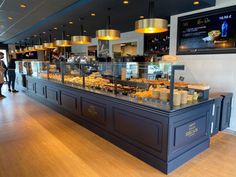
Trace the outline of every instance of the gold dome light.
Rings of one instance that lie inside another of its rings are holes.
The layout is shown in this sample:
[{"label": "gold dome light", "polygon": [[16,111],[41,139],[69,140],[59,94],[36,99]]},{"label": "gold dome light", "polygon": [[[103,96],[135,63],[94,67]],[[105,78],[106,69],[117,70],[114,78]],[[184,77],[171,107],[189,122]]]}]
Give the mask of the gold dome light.
[{"label": "gold dome light", "polygon": [[19,51],[19,53],[25,53],[25,52],[24,48],[20,48]]},{"label": "gold dome light", "polygon": [[135,22],[135,32],[142,33],[160,33],[168,31],[168,21],[164,19],[156,18],[151,18],[147,19],[142,19]]},{"label": "gold dome light", "polygon": [[79,44],[90,44],[91,42],[91,37],[89,36],[72,36],[71,39],[72,44],[76,44],[74,45]]},{"label": "gold dome light", "polygon": [[14,53],[19,54],[20,54],[25,52],[23,48],[18,48],[20,49],[16,49],[15,48]]},{"label": "gold dome light", "polygon": [[44,45],[34,45],[34,49],[37,51],[41,51],[46,49],[42,46]]},{"label": "gold dome light", "polygon": [[30,52],[30,47],[27,47],[23,50],[26,52]]},{"label": "gold dome light", "polygon": [[164,19],[158,18],[154,18],[154,10],[155,4],[154,0],[149,0],[149,18],[141,19],[135,22],[135,32],[142,33],[150,33],[148,34],[156,33],[160,33],[168,31],[168,21]]},{"label": "gold dome light", "polygon": [[[119,40],[120,38],[120,32],[119,30],[111,29],[111,18],[112,17],[108,16],[107,27],[106,29],[97,30],[96,33],[96,38],[99,40]],[[110,9],[112,8],[108,8],[108,11],[112,10]]]},{"label": "gold dome light", "polygon": [[[71,47],[72,45],[71,46],[71,42],[72,41],[68,40],[65,39],[66,33],[63,29],[62,34],[62,39],[60,40],[56,40],[54,43],[56,47]],[[62,25],[62,28],[66,27],[64,26],[66,25]]]},{"label": "gold dome light", "polygon": [[71,43],[71,41],[67,40],[56,40],[55,43],[56,46],[59,47],[68,47],[72,46]]},{"label": "gold dome light", "polygon": [[81,18],[79,20],[81,24],[80,29],[80,35],[76,36],[72,36],[71,39],[72,44],[74,45],[78,44],[79,45],[83,45],[90,44],[91,42],[91,37],[89,36],[84,35],[85,29],[84,31],[83,22],[81,22],[85,19]]},{"label": "gold dome light", "polygon": [[96,38],[100,40],[119,40],[120,38],[120,32],[119,30],[109,29],[104,29],[100,30],[97,30],[96,33]]},{"label": "gold dome light", "polygon": [[53,44],[55,43],[50,42],[48,43],[43,43],[43,47],[46,49],[53,49],[57,47]]},{"label": "gold dome light", "polygon": [[17,55],[18,53],[19,55],[20,51],[19,49],[15,49],[14,51]]},{"label": "gold dome light", "polygon": [[55,49],[56,47],[54,43],[52,41],[52,33],[51,35],[52,31],[50,28],[48,38],[48,42],[43,43],[43,47],[46,49]]},{"label": "gold dome light", "polygon": [[40,51],[45,50],[45,49],[42,44],[42,34],[39,34],[38,40],[38,44],[34,45],[35,52],[36,51]]},{"label": "gold dome light", "polygon": [[36,51],[34,47],[35,46],[30,46],[32,47],[28,47],[28,52],[31,52]]}]

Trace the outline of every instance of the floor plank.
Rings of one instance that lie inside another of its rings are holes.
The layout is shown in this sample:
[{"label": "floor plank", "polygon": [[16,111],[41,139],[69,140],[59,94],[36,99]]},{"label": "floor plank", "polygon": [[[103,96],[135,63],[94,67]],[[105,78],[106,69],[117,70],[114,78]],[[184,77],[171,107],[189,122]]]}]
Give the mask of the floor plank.
[{"label": "floor plank", "polygon": [[[117,147],[100,137],[63,116],[47,107],[29,98],[22,93],[10,94],[6,92],[6,87],[3,87],[7,98],[0,100],[0,177],[94,177],[161,177],[166,175]],[[210,148],[179,168],[168,176],[173,177],[232,177],[236,176],[236,137],[225,133],[220,133],[212,139]]]}]

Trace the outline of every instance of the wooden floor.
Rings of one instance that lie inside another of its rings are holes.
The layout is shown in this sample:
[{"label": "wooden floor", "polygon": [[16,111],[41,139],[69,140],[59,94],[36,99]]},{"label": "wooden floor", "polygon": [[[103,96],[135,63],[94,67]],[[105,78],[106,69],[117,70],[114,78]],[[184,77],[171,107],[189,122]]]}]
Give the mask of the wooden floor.
[{"label": "wooden floor", "polygon": [[[122,150],[84,128],[45,106],[29,98],[22,93],[12,94],[5,93],[8,97],[0,101],[0,177],[161,177],[166,175],[157,170]],[[228,134],[221,133],[213,138],[211,142],[211,148],[196,157],[169,175],[171,177],[236,177],[236,137]]]}]

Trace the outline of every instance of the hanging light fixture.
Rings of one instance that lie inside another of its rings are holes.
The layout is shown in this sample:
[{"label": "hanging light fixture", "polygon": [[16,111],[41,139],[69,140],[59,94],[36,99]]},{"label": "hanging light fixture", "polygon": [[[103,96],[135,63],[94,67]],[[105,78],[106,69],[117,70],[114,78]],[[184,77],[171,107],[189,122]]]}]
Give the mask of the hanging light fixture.
[{"label": "hanging light fixture", "polygon": [[83,19],[80,19],[81,24],[81,28],[80,35],[78,36],[72,36],[71,39],[72,44],[76,44],[74,45],[78,44],[83,45],[92,43],[91,42],[91,37],[89,36],[85,36],[84,34],[84,30],[82,22]]},{"label": "hanging light fixture", "polygon": [[17,48],[13,51],[17,54],[20,54],[20,49],[18,45],[18,41],[16,44],[15,42],[15,48]]},{"label": "hanging light fixture", "polygon": [[42,38],[41,34],[39,34],[38,43],[38,45],[34,45],[34,47],[36,51],[40,51],[45,50],[45,49],[42,44]]},{"label": "hanging light fixture", "polygon": [[43,42],[43,47],[46,49],[52,49],[56,48],[56,47],[52,41],[52,35],[51,34],[52,30],[49,30],[49,35],[48,42],[44,43]]},{"label": "hanging light fixture", "polygon": [[[111,18],[109,14],[108,18],[107,27],[106,29],[97,30],[96,33],[96,38],[99,40],[116,40],[120,39],[120,32],[119,30],[111,29]],[[108,8],[108,12],[109,11],[112,9]]]},{"label": "hanging light fixture", "polygon": [[28,46],[27,39],[25,39],[25,45],[24,52],[29,52],[29,47]]},{"label": "hanging light fixture", "polygon": [[149,18],[143,19],[141,19],[135,22],[135,32],[142,33],[160,33],[168,31],[168,21],[164,19],[158,18],[154,18],[154,9],[155,5],[154,0],[149,0]]},{"label": "hanging light fixture", "polygon": [[21,44],[21,40],[19,46],[19,53],[24,53],[24,49]]},{"label": "hanging light fixture", "polygon": [[[65,39],[66,35],[65,31],[64,30],[63,28],[62,33],[62,40],[57,40],[55,41],[55,45],[58,47],[70,47],[71,45],[71,41]],[[66,25],[62,25],[62,28],[66,27],[64,26]]]},{"label": "hanging light fixture", "polygon": [[31,52],[36,51],[34,47],[33,37],[31,37],[31,46],[28,47],[28,52]]},{"label": "hanging light fixture", "polygon": [[19,46],[16,46],[16,43],[15,45],[17,49],[15,49],[14,53],[19,54],[24,53],[24,50],[21,45],[21,40],[19,43]]}]

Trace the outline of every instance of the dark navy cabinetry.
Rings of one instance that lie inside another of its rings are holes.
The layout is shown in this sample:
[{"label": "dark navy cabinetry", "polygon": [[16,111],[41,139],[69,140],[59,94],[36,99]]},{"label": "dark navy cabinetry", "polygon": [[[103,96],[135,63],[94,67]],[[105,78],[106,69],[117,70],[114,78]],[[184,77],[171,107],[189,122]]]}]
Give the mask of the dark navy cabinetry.
[{"label": "dark navy cabinetry", "polygon": [[232,106],[232,102],[233,94],[231,93],[219,92],[221,93],[212,93],[210,96],[213,100],[212,116],[211,123],[211,131],[212,135],[213,135],[219,132],[217,131],[222,131],[229,127],[230,126],[231,110]]},{"label": "dark navy cabinetry", "polygon": [[208,100],[172,110],[158,108],[124,100],[114,96],[110,96],[67,86],[62,84],[52,82],[31,77],[27,77],[27,94],[36,99],[51,107],[57,111],[67,116],[78,123],[96,133],[130,153],[166,173],[169,173],[202,151],[209,147],[210,135],[210,125],[213,100]]}]

